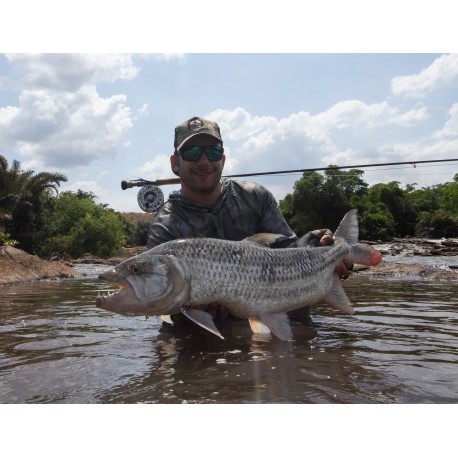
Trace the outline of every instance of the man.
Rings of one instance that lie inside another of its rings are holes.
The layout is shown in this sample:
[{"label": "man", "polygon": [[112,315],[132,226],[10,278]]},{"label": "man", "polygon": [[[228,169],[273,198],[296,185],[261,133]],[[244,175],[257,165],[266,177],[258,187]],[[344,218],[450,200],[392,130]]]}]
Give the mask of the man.
[{"label": "man", "polygon": [[[256,183],[241,182],[221,177],[225,162],[224,148],[219,126],[214,122],[196,116],[175,127],[174,153],[170,157],[172,171],[180,177],[181,190],[170,195],[168,200],[158,211],[149,229],[148,244],[150,248],[170,240],[193,237],[207,237],[238,241],[255,234],[264,232],[282,234],[272,248],[294,246],[297,238],[281,213],[274,197],[267,189]],[[309,234],[308,241],[323,245],[332,243],[331,231],[319,230]],[[228,314],[227,310],[219,304],[202,304],[201,307],[206,309],[216,318],[225,318]],[[287,313],[291,319],[301,319],[310,323],[310,306]],[[347,275],[347,266],[343,263],[336,269],[340,275]]]}]

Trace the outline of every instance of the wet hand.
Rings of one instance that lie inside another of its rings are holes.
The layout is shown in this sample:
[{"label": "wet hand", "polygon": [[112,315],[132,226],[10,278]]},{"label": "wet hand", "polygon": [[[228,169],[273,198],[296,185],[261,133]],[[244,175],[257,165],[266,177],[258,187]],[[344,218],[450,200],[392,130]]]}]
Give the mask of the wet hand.
[{"label": "wet hand", "polygon": [[[344,258],[343,261],[336,266],[334,272],[340,277],[344,279],[348,278],[349,274],[349,271],[353,269],[353,263],[349,258]],[[329,230],[324,229],[319,231],[325,231],[321,237],[319,242],[321,246],[331,245],[334,241],[332,234]]]},{"label": "wet hand", "polygon": [[223,305],[219,303],[215,302],[215,303],[210,304],[207,311],[211,314],[214,320],[223,320],[227,318],[229,314],[229,310]]},{"label": "wet hand", "polygon": [[215,320],[223,320],[227,318],[229,314],[229,310],[226,307],[219,303],[215,302],[216,303],[207,304],[193,305],[193,309],[194,308],[205,311],[211,314],[214,321]]}]

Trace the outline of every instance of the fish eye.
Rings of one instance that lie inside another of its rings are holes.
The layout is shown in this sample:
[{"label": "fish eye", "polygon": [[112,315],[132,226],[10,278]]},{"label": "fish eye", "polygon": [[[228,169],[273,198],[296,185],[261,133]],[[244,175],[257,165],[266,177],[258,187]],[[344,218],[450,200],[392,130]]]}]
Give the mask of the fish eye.
[{"label": "fish eye", "polygon": [[140,272],[141,270],[139,265],[137,264],[133,264],[129,267],[129,271],[134,274],[136,274]]}]

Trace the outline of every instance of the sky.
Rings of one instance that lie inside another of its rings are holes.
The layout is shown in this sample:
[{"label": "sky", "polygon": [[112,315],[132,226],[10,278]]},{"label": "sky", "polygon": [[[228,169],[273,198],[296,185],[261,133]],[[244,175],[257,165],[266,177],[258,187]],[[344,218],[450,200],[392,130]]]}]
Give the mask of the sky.
[{"label": "sky", "polygon": [[[218,2],[202,0],[198,3],[172,0],[148,10],[141,0],[111,2],[109,11],[102,3],[92,1],[66,2],[22,0],[1,8],[4,20],[0,29],[0,153],[10,162],[18,160],[24,170],[60,172],[69,179],[61,185],[60,191],[81,189],[96,194],[98,201],[120,212],[141,211],[137,203],[138,188],[121,190],[121,181],[142,178],[148,180],[173,178],[169,158],[173,151],[174,127],[195,115],[214,120],[220,125],[226,154],[225,175],[343,166],[458,158],[458,66],[453,1],[436,0],[433,8],[429,2],[416,2],[414,11],[407,2],[388,0],[381,3],[358,0],[305,3],[300,0],[283,0],[281,5],[270,0]],[[365,168],[363,178],[369,185],[397,181],[403,186],[416,183],[419,188],[451,181],[458,169],[458,162]],[[247,178],[267,186],[279,201],[292,191],[301,173]],[[165,197],[180,185],[162,187]]]},{"label": "sky", "polygon": [[[179,53],[173,54],[7,53],[0,55],[0,152],[8,161],[19,160],[24,170],[61,172],[69,181],[61,185],[61,191],[80,189],[93,192],[99,201],[118,211],[141,211],[137,204],[138,187],[122,191],[120,181],[141,178],[148,180],[172,178],[169,159],[172,152],[175,126],[195,115],[216,121],[220,126],[227,158],[224,175],[325,167],[332,164],[341,166],[458,158],[458,54],[395,53]],[[452,181],[458,170],[458,162],[367,168],[362,178],[370,185],[381,182],[399,181],[402,186],[415,183],[421,187]],[[268,187],[279,201],[292,190],[301,173],[249,178]],[[179,187],[163,186],[164,195]]]}]

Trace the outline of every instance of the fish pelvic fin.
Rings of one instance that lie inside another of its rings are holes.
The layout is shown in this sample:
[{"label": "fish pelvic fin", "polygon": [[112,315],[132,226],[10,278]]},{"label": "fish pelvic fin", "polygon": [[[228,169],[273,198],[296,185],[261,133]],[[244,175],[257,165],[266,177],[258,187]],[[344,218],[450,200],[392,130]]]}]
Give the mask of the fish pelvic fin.
[{"label": "fish pelvic fin", "polygon": [[182,307],[181,306],[180,310],[182,314],[195,323],[210,332],[214,334],[224,340],[224,338],[218,330],[215,325],[211,314],[207,312],[202,310]]},{"label": "fish pelvic fin", "polygon": [[354,308],[352,307],[351,303],[344,290],[340,279],[338,275],[334,274],[332,280],[332,285],[331,289],[327,295],[322,299],[327,303],[333,307],[345,313],[350,314],[354,314],[355,312]]},{"label": "fish pelvic fin", "polygon": [[277,313],[273,314],[263,315],[259,317],[263,324],[278,338],[283,341],[292,341],[293,337],[291,328],[289,320],[286,313]]},{"label": "fish pelvic fin", "polygon": [[269,328],[262,322],[260,318],[256,317],[250,317],[249,319],[249,323],[252,331],[256,334],[266,334],[270,335],[271,333]]},{"label": "fish pelvic fin", "polygon": [[167,323],[172,325],[174,324],[173,320],[172,320],[170,315],[161,315],[160,317],[162,320],[163,321]]}]

